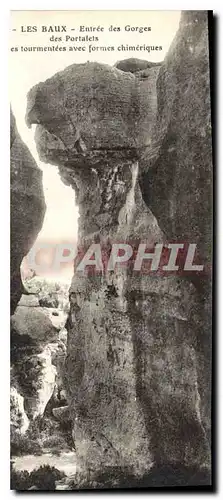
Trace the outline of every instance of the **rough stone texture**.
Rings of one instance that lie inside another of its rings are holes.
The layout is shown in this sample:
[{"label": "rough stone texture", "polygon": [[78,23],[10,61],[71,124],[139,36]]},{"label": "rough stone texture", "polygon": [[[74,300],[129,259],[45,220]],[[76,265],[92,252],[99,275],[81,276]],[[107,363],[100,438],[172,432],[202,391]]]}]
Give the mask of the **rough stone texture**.
[{"label": "rough stone texture", "polygon": [[[96,274],[90,269],[84,276],[75,272],[70,291],[70,313],[68,323],[68,353],[66,365],[67,380],[66,385],[72,417],[78,464],[81,472],[95,474],[109,470],[126,470],[138,476],[146,474],[154,464],[158,467],[168,464],[187,466],[193,471],[210,465],[208,434],[210,427],[210,395],[205,388],[210,369],[205,379],[206,346],[208,335],[204,325],[210,312],[208,306],[204,315],[203,297],[194,284],[181,278],[134,275],[130,268],[120,267],[113,273]],[[199,150],[205,147],[201,131],[195,125],[201,114],[204,128],[206,117],[202,107],[209,105],[208,95],[202,104],[199,96],[203,94],[207,25],[205,21],[199,25],[196,12],[182,17],[180,28],[160,72],[158,82],[158,110],[156,104],[156,80],[159,67],[148,69],[148,76],[142,80],[130,73],[96,63],[73,65],[30,90],[28,99],[27,124],[38,124],[36,131],[37,147],[42,160],[58,165],[63,181],[73,186],[76,192],[80,215],[79,224],[79,247],[88,247],[91,242],[104,244],[108,251],[110,243],[128,241],[153,243],[163,241],[164,236],[148,206],[153,208],[162,228],[169,238],[169,218],[173,226],[176,217],[175,237],[193,237],[193,222],[186,221],[187,207],[190,201],[192,211],[197,213],[197,199],[203,199],[203,171],[194,179],[187,158],[193,150],[194,133],[201,139]],[[175,121],[173,145],[182,170],[177,173],[175,191],[181,214],[172,208],[171,218],[168,209],[172,194],[168,189],[172,170],[171,158],[163,150],[162,189],[159,185],[159,176],[154,181],[155,197],[150,200],[146,184],[153,175],[152,158],[162,150],[163,140]],[[193,107],[181,100],[181,86],[174,88],[179,78],[181,83],[188,83],[188,98],[195,101]],[[183,176],[185,186],[196,182],[196,190],[185,195],[180,184]],[[195,171],[200,166],[199,154],[193,156]],[[145,186],[142,196],[139,182],[143,173]],[[156,128],[157,151],[154,148],[153,129]],[[162,139],[157,125],[162,122]],[[167,94],[164,89],[166,81],[169,85]],[[187,235],[187,223],[191,229]],[[193,138],[189,133],[192,126]],[[180,71],[185,75],[180,79]]]},{"label": "rough stone texture", "polygon": [[35,276],[30,279],[30,278],[24,280],[24,286],[29,295],[27,296],[26,303],[29,299],[27,298],[34,295],[39,300],[39,304],[44,307],[45,312],[47,307],[50,311],[54,311],[60,313],[63,311],[66,313],[69,311],[69,284],[65,283],[52,282],[39,276]]},{"label": "rough stone texture", "polygon": [[[61,395],[64,390],[63,376],[66,353],[66,347],[65,324],[67,315],[60,309],[58,309],[58,316],[54,316],[55,309],[45,308],[38,306],[38,298],[36,294],[31,295],[22,295],[20,303],[24,305],[18,305],[14,313],[11,318],[11,359],[12,373],[11,382],[12,388],[16,387],[18,394],[18,398],[13,400],[15,408],[11,413],[12,427],[12,432],[15,427],[19,429],[18,420],[16,416],[20,411],[21,399],[24,401],[24,407],[31,422],[38,417],[43,415],[48,403],[51,398],[55,399],[54,394],[56,390],[61,405]],[[21,435],[24,425],[21,419],[20,431]],[[46,297],[46,284],[44,281],[44,293]],[[49,286],[49,297],[50,295],[50,284]],[[33,280],[35,285],[37,280]]]},{"label": "rough stone texture", "polygon": [[11,362],[13,369],[13,374],[11,384],[15,384],[24,399],[25,408],[30,420],[34,419],[39,415],[43,415],[46,406],[53,393],[55,385],[57,371],[52,362],[51,351],[49,343],[58,340],[58,333],[48,317],[36,307],[18,306],[14,314],[11,318]]},{"label": "rough stone texture", "polygon": [[207,11],[189,11],[182,13],[179,30],[174,39],[162,66],[157,81],[157,101],[158,111],[150,148],[147,148],[141,163],[141,186],[144,199],[157,218],[160,226],[170,240],[197,244],[197,261],[205,265],[205,271],[202,277],[192,273],[190,277],[197,289],[199,305],[193,307],[192,314],[198,324],[194,330],[193,343],[197,353],[198,387],[200,395],[202,420],[206,433],[210,438],[211,366],[211,323],[212,319],[211,278],[212,252],[212,186],[213,178],[210,92]]},{"label": "rough stone texture", "polygon": [[58,299],[53,297],[42,297],[44,298],[40,298],[39,303],[40,301],[40,306],[44,307],[53,308],[57,308],[59,304]]},{"label": "rough stone texture", "polygon": [[69,421],[70,419],[70,413],[69,406],[65,406],[61,407],[53,408],[52,412],[56,419],[62,422]]},{"label": "rough stone texture", "polygon": [[[55,367],[52,362],[52,355],[51,351],[50,346],[46,346],[44,350],[38,355],[38,359],[41,363],[41,373],[39,377],[39,387],[37,391],[37,396],[34,401],[31,397],[30,411],[32,412],[33,419],[40,415],[41,416],[43,415],[47,404],[52,396],[55,388],[57,371]],[[34,402],[34,409],[32,403],[32,402]]]},{"label": "rough stone texture", "polygon": [[25,411],[24,406],[24,400],[23,396],[20,395],[15,387],[11,387],[10,392],[10,417],[11,433],[18,433],[22,435],[25,434],[29,426],[29,420]]},{"label": "rough stone texture", "polygon": [[150,62],[149,61],[136,58],[128,58],[130,59],[126,59],[116,62],[115,67],[125,72],[136,73],[144,71],[153,67],[159,66],[160,68],[161,64],[162,63],[158,63]]},{"label": "rough stone texture", "polygon": [[40,305],[39,300],[37,296],[33,294],[27,295],[23,294],[21,297],[19,303],[18,301],[18,306],[31,307],[39,307]]},{"label": "rough stone texture", "polygon": [[45,211],[45,204],[42,185],[42,174],[26,145],[24,144],[17,131],[15,119],[11,112],[11,144],[10,158],[11,168],[11,307],[13,313],[22,293],[23,289],[20,272],[20,266],[23,258],[28,252],[32,246],[41,228],[43,222]]},{"label": "rough stone texture", "polygon": [[57,336],[57,330],[44,312],[44,309],[30,306],[18,306],[16,309],[14,314],[11,318],[11,330],[20,336],[28,336],[33,342],[38,344],[42,343],[44,345],[50,341],[55,340]]},{"label": "rough stone texture", "polygon": [[101,163],[106,160],[107,151],[109,151],[109,163],[113,157],[115,161],[139,156],[138,149],[149,143],[149,134],[152,122],[151,118],[156,110],[156,100],[154,95],[156,78],[158,67],[152,68],[146,85],[132,74],[123,72],[115,68],[97,63],[88,63],[84,64],[73,65],[49,79],[45,83],[37,85],[29,92],[27,115],[27,124],[38,123],[36,131],[38,151],[42,160],[46,160],[56,164],[65,165],[75,162],[78,167],[88,169],[88,160],[92,165]]},{"label": "rough stone texture", "polygon": [[145,168],[145,173],[142,177],[142,187],[144,198],[158,220],[161,227],[168,237],[179,241],[197,243],[200,256],[204,262],[210,265],[212,253],[212,233],[211,216],[212,194],[212,148],[209,62],[207,16],[207,11],[187,11],[182,14],[179,29],[173,41],[159,73],[157,84],[158,116],[153,131],[151,146],[145,152],[144,161],[140,163]]}]

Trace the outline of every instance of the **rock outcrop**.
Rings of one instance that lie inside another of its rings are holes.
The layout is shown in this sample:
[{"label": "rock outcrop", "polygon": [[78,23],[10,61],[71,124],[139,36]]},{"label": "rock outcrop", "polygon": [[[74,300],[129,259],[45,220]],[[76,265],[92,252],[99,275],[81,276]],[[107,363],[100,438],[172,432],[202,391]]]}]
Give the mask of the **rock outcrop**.
[{"label": "rock outcrop", "polygon": [[11,430],[11,435],[18,433],[22,435],[25,434],[28,429],[29,425],[29,420],[25,411],[24,406],[24,397],[20,395],[15,387],[11,387],[10,394],[10,416],[11,422],[10,420]]},{"label": "rock outcrop", "polygon": [[151,143],[150,147],[146,149],[144,157],[141,162],[142,170],[142,189],[145,200],[158,220],[159,225],[168,236],[176,241],[197,243],[201,261],[210,266],[212,255],[212,222],[211,217],[212,195],[212,144],[209,61],[207,17],[207,11],[187,11],[182,14],[179,29],[173,41],[159,73],[157,81],[157,90],[158,110],[157,119],[154,125]]},{"label": "rock outcrop", "polygon": [[[130,59],[125,59],[117,62],[114,66],[122,71],[127,72],[129,72],[135,74],[138,76],[142,75],[145,76],[147,70],[151,69],[153,67],[161,66],[161,63],[151,62],[144,60],[136,58],[128,58]],[[147,75],[148,77],[149,75],[149,71]]]},{"label": "rock outcrop", "polygon": [[[122,470],[141,478],[153,467],[180,464],[194,471],[210,466],[210,452],[208,438],[210,427],[210,398],[204,384],[205,360],[203,345],[206,341],[203,336],[205,318],[203,301],[199,291],[191,281],[173,276],[134,275],[131,267],[117,267],[114,272],[95,273],[90,266],[85,273],[75,272],[70,291],[70,313],[68,321],[68,351],[66,363],[66,385],[73,424],[73,433],[80,472],[90,480],[102,472],[116,470],[117,476]],[[182,67],[187,70],[188,91],[196,103],[202,90],[207,49],[207,21],[197,22],[199,15],[195,12],[188,18],[183,15],[179,31],[159,73],[159,66],[147,68],[148,75],[141,80],[139,76],[97,63],[73,65],[32,89],[28,95],[27,120],[28,125],[36,124],[36,143],[41,160],[58,165],[62,180],[74,187],[79,208],[79,246],[81,251],[92,243],[100,243],[108,253],[113,242],[145,242],[149,245],[165,240],[164,232],[169,236],[168,202],[172,208],[172,224],[176,221],[175,237],[190,238],[194,235],[183,230],[183,221],[193,227],[193,223],[186,220],[188,195],[183,196],[181,177],[191,184],[191,171],[189,162],[192,119],[185,102],[181,102],[181,87],[174,89]],[[164,170],[161,189],[158,175],[155,180],[157,210],[142,182],[150,182],[150,163],[155,156],[154,141],[154,128],[158,129],[158,122],[162,123],[162,135],[157,131],[157,155],[162,148],[163,137],[175,122],[173,142],[182,172],[177,174],[174,197],[179,198],[181,216],[172,206],[166,185],[172,173],[172,162],[163,149]],[[190,196],[191,210],[196,212],[197,196],[203,198],[202,169],[199,176],[193,178],[197,185],[196,190]],[[193,119],[195,124],[202,119],[205,127],[206,115],[199,106],[193,105]],[[192,155],[195,171],[200,162],[198,154]],[[201,129],[195,132],[201,139],[200,148],[204,147]],[[161,230],[150,208],[160,221]],[[205,106],[209,107],[209,98],[206,94]],[[158,108],[156,88],[158,75]],[[184,149],[186,137],[189,151]],[[182,224],[178,232],[178,216]],[[169,85],[166,93],[165,82]],[[167,213],[161,218],[164,209]]]},{"label": "rock outcrop", "polygon": [[141,187],[144,199],[151,209],[169,240],[197,244],[197,262],[204,264],[204,274],[191,273],[190,277],[197,291],[198,304],[193,306],[192,316],[195,321],[193,340],[197,358],[198,382],[202,420],[206,432],[210,439],[211,411],[211,351],[212,341],[211,337],[212,321],[211,275],[212,255],[212,214],[213,180],[210,81],[207,11],[187,11],[182,13],[179,29],[173,41],[159,73],[157,81],[157,119],[154,125],[150,148],[146,149],[141,162]]},{"label": "rock outcrop", "polygon": [[133,160],[139,158],[139,150],[149,144],[152,122],[152,118],[156,112],[155,86],[158,67],[152,68],[146,84],[131,73],[126,73],[106,65],[95,63],[88,63],[84,64],[73,65],[51,78],[44,84],[36,85],[29,93],[26,121],[29,126],[33,123],[38,124],[36,131],[38,153],[43,161],[49,161],[63,167],[67,167],[65,175],[69,183],[69,165],[72,173],[73,162],[82,172],[84,163],[85,170],[89,170],[89,165],[93,166],[105,162],[116,164],[120,161]]},{"label": "rock outcrop", "polygon": [[[26,424],[25,432],[33,421],[38,417],[42,417],[50,400],[52,399],[52,405],[62,405],[66,399],[63,380],[64,366],[66,354],[66,331],[65,326],[67,315],[60,306],[57,310],[39,305],[39,297],[44,296],[48,302],[54,290],[57,303],[61,301],[65,286],[49,283],[47,297],[47,282],[42,279],[34,278],[26,283],[26,287],[32,292],[39,292],[22,296],[18,305],[11,319],[11,361],[12,373],[11,380],[12,396],[11,400],[12,408],[11,416],[12,424],[12,433],[15,427],[17,432],[22,434]],[[17,414],[21,414],[21,419],[17,419]],[[64,296],[63,301],[69,299]],[[60,397],[63,391],[64,396]],[[25,412],[21,411],[22,406]]]},{"label": "rock outcrop", "polygon": [[10,132],[11,138],[10,145],[11,149],[10,153],[11,173],[11,308],[13,313],[23,291],[20,270],[20,266],[23,258],[28,252],[32,246],[42,226],[45,212],[45,205],[42,182],[42,174],[29,150],[20,137],[17,130],[14,116],[11,112],[11,127]]}]

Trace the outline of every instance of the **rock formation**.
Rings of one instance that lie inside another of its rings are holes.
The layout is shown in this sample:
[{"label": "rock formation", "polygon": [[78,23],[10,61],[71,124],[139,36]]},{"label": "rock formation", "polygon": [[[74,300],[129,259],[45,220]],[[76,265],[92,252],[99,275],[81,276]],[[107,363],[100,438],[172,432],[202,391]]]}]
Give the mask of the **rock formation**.
[{"label": "rock formation", "polygon": [[24,397],[19,394],[16,388],[12,386],[10,392],[10,420],[11,432],[11,436],[15,435],[15,433],[21,434],[21,435],[25,434],[28,429],[29,425],[29,420],[25,411],[24,406]]},{"label": "rock formation", "polygon": [[[149,62],[149,61],[136,58],[128,58],[130,59],[126,59],[116,62],[115,67],[125,72],[128,72],[136,74],[139,76],[143,74],[144,76],[146,71],[146,70],[156,66],[161,66],[161,63]],[[149,71],[148,73],[147,77],[148,75],[149,77]]]},{"label": "rock formation", "polygon": [[37,236],[42,226],[45,212],[45,205],[42,182],[42,174],[29,150],[20,137],[17,130],[14,116],[11,112],[10,143],[11,150],[10,152],[11,174],[11,308],[13,313],[23,291],[23,289],[20,272],[20,266],[23,258],[28,252],[34,243]]},{"label": "rock formation", "polygon": [[141,162],[142,170],[142,189],[145,200],[158,220],[160,226],[170,238],[180,241],[197,243],[199,252],[203,262],[210,264],[212,256],[212,235],[211,216],[212,194],[212,145],[211,122],[210,89],[209,60],[207,18],[207,11],[187,11],[182,14],[179,30],[173,41],[159,73],[157,84],[158,111],[150,147],[146,149],[144,156]]},{"label": "rock formation", "polygon": [[[47,283],[42,279],[35,277],[24,284],[31,293],[27,295],[22,295],[14,313],[11,317],[11,414],[12,444],[15,434],[25,434],[29,427],[38,417],[42,417],[50,400],[52,407],[66,404],[66,395],[63,381],[64,365],[66,354],[66,332],[65,325],[67,317],[61,306],[61,295],[65,298],[64,290],[68,286],[55,284],[49,284],[47,297]],[[40,307],[39,298],[44,297],[46,303],[50,303],[53,295],[55,302],[60,305],[56,310],[50,307]]]},{"label": "rock formation", "polygon": [[197,244],[197,256],[204,265],[204,272],[202,276],[191,273],[190,278],[197,289],[198,304],[193,306],[191,313],[193,320],[193,345],[196,351],[198,378],[202,422],[206,433],[210,439],[211,411],[211,326],[212,319],[211,278],[212,250],[212,185],[213,181],[210,84],[207,11],[186,11],[182,14],[179,28],[161,68],[157,81],[157,119],[154,126],[150,147],[146,149],[141,161],[141,176],[140,183],[144,199],[151,209],[168,238],[176,242],[193,243]]},{"label": "rock formation", "polygon": [[[205,89],[209,84],[207,68],[207,24],[206,15],[195,12],[183,14],[179,30],[162,66],[147,68],[146,78],[98,63],[74,64],[46,81],[35,86],[28,94],[27,125],[37,124],[36,143],[41,160],[58,166],[62,180],[74,188],[79,209],[79,246],[81,250],[93,243],[100,243],[107,252],[113,242],[145,242],[150,245],[172,237],[184,239],[200,244],[206,256],[206,247],[210,206],[210,198],[204,200],[204,189],[211,166],[209,135],[206,125],[207,115],[210,111],[209,95]],[[117,475],[123,471],[142,477],[154,466],[173,465],[189,466],[193,472],[204,467],[210,467],[210,450],[208,440],[210,429],[210,395],[207,390],[210,371],[205,376],[206,348],[209,336],[205,323],[210,312],[207,305],[205,315],[203,295],[193,282],[174,276],[135,275],[130,267],[117,267],[114,272],[95,273],[90,267],[84,274],[75,271],[70,291],[70,313],[68,321],[68,350],[66,364],[66,385],[73,425],[73,432],[79,469],[90,481],[102,472],[116,470]],[[206,216],[200,220],[203,202]]]}]

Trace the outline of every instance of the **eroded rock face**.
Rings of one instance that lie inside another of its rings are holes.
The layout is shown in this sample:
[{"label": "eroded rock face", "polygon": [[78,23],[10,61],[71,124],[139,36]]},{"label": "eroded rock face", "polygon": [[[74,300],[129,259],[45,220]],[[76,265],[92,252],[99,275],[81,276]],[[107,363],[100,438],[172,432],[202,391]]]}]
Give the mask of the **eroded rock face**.
[{"label": "eroded rock face", "polygon": [[210,436],[211,368],[211,323],[212,319],[211,278],[212,248],[212,184],[213,180],[211,122],[210,85],[207,11],[187,11],[182,13],[179,29],[173,41],[159,73],[157,81],[157,101],[158,111],[152,134],[151,145],[145,152],[141,161],[141,187],[144,199],[158,220],[160,226],[170,240],[197,244],[197,257],[205,267],[205,272],[201,278],[194,273],[191,277],[198,293],[199,306],[193,306],[193,314],[197,319],[197,326],[194,331],[194,345],[197,354],[198,388],[201,400],[202,421],[208,435]]},{"label": "eroded rock face", "polygon": [[44,313],[40,311],[41,308],[26,306],[18,306],[14,314],[11,319],[11,362],[13,369],[12,386],[15,382],[23,397],[26,411],[30,419],[32,420],[39,416],[43,415],[46,406],[54,391],[56,376],[56,367],[52,364],[51,351],[49,343],[58,341],[58,332]]},{"label": "eroded rock face", "polygon": [[157,89],[158,111],[156,123],[154,124],[151,145],[145,152],[144,159],[141,163],[142,169],[142,189],[144,198],[158,220],[160,226],[169,238],[184,242],[197,243],[199,254],[203,261],[210,266],[212,251],[212,234],[211,217],[212,195],[212,148],[209,63],[207,11],[186,11],[181,15],[180,27],[173,41],[162,66],[157,81]]},{"label": "eroded rock face", "polygon": [[24,406],[24,397],[19,394],[17,389],[15,387],[11,387],[10,394],[10,417],[11,433],[18,433],[22,435],[25,434],[28,429],[29,425],[29,420],[25,411]]},{"label": "eroded rock face", "polygon": [[[11,318],[11,365],[12,369],[11,382],[12,390],[16,388],[18,396],[12,400],[13,411],[12,414],[12,436],[16,424],[19,432],[23,434],[24,422],[20,419],[20,428],[15,416],[21,413],[21,406],[22,404],[30,422],[32,422],[38,417],[42,417],[48,403],[52,397],[52,408],[57,398],[62,405],[62,400],[66,395],[61,399],[61,394],[64,389],[63,376],[66,353],[66,330],[64,327],[66,320],[67,314],[60,308],[56,310],[48,307],[40,307],[38,298],[44,290],[44,297],[46,297],[47,284],[43,279],[43,285],[41,290],[41,280],[35,279],[29,281],[29,289],[35,290],[35,286],[39,285],[39,293],[30,295],[22,295],[19,304]],[[50,298],[52,286],[50,283],[48,294]],[[61,295],[61,290],[59,290],[57,295]]]},{"label": "eroded rock face", "polygon": [[116,163],[121,160],[137,158],[139,154],[137,149],[144,148],[148,143],[152,120],[152,116],[156,111],[156,100],[154,94],[158,67],[151,68],[151,72],[146,85],[143,81],[135,78],[133,74],[124,72],[106,65],[96,63],[74,64],[43,83],[36,85],[29,93],[27,113],[27,124],[37,123],[36,135],[38,151],[42,160],[68,167],[75,162],[76,167],[87,170],[90,162],[91,166],[107,161]]},{"label": "eroded rock face", "polygon": [[[176,277],[135,276],[131,268],[121,267],[110,273],[96,274],[90,270],[83,275],[75,272],[70,291],[70,313],[68,323],[68,352],[66,364],[66,386],[73,422],[73,431],[79,467],[82,472],[96,474],[107,469],[126,470],[142,477],[154,465],[178,463],[200,468],[209,465],[209,449],[207,435],[209,420],[206,395],[202,391],[200,382],[203,372],[198,365],[201,359],[197,354],[199,338],[202,345],[203,305],[198,292],[193,284]],[[164,241],[164,236],[149,208],[150,204],[144,193],[147,205],[143,199],[139,183],[139,176],[145,167],[145,156],[150,150],[157,109],[156,86],[158,67],[149,68],[147,77],[142,80],[130,73],[96,63],[73,65],[32,89],[28,97],[27,122],[38,124],[36,134],[37,147],[42,160],[58,165],[62,179],[75,188],[79,209],[79,246],[88,248],[91,243],[101,243],[105,248],[114,242],[144,242],[151,244]],[[174,70],[178,56],[171,48],[170,56]],[[185,35],[182,23],[178,36]],[[180,104],[179,114],[183,111]]]},{"label": "eroded rock face", "polygon": [[57,334],[57,329],[55,328],[45,312],[43,308],[39,307],[39,308],[31,306],[18,306],[14,314],[11,318],[11,331],[21,338],[29,337],[30,341],[34,344],[38,345],[40,344],[44,345],[50,341],[56,340]]},{"label": "eroded rock face", "polygon": [[[153,67],[157,66],[161,67],[161,63],[149,62],[149,61],[136,58],[128,58],[130,59],[126,59],[116,62],[115,67],[125,72],[135,73],[144,72],[142,76],[145,76],[145,71],[150,69]],[[139,73],[138,76],[140,76]]]},{"label": "eroded rock face", "polygon": [[42,226],[45,212],[45,204],[42,183],[42,174],[30,152],[20,137],[17,130],[14,116],[11,112],[11,149],[10,153],[11,173],[11,307],[13,313],[22,293],[23,289],[20,272],[20,266],[23,258],[28,252],[32,246]]}]

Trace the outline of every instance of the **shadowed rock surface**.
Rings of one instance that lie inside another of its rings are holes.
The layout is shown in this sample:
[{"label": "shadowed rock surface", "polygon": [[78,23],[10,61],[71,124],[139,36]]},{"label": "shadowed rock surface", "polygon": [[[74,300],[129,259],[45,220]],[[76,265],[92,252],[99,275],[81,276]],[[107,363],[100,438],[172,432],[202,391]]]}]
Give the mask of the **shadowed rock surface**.
[{"label": "shadowed rock surface", "polygon": [[159,73],[157,81],[157,102],[158,108],[157,119],[154,124],[151,145],[147,148],[141,165],[145,171],[141,183],[144,198],[158,220],[161,227],[168,237],[180,241],[197,243],[200,256],[204,262],[210,265],[212,256],[212,220],[211,216],[212,196],[212,146],[211,123],[210,90],[209,62],[207,16],[207,11],[187,11],[182,14],[179,29],[173,41]]},{"label": "shadowed rock surface", "polygon": [[211,336],[212,308],[211,285],[212,247],[212,188],[213,178],[209,63],[207,11],[188,11],[182,13],[179,29],[173,41],[159,73],[157,81],[157,119],[154,125],[151,144],[146,150],[141,162],[141,178],[140,183],[144,199],[157,218],[161,227],[169,239],[185,243],[197,243],[197,263],[203,262],[205,271],[202,277],[192,272],[190,276],[198,292],[199,306],[193,306],[193,313],[197,318],[198,327],[194,328],[194,337],[193,344],[197,352],[198,388],[201,400],[201,411],[204,428],[210,436],[211,367]]},{"label": "shadowed rock surface", "polygon": [[13,313],[23,291],[23,289],[20,272],[20,266],[23,258],[31,248],[42,226],[45,212],[45,204],[42,183],[42,174],[29,150],[20,137],[17,130],[14,116],[11,112],[10,143],[11,149],[10,153],[11,173],[11,308]]},{"label": "shadowed rock surface", "polygon": [[135,78],[133,74],[120,71],[107,65],[96,63],[86,63],[73,65],[49,79],[45,83],[37,85],[29,92],[27,115],[27,125],[34,123],[38,124],[36,132],[38,152],[43,161],[48,158],[52,163],[69,166],[73,162],[83,170],[88,168],[88,161],[92,165],[98,165],[108,159],[109,163],[136,158],[139,156],[139,150],[149,142],[149,134],[156,109],[155,86],[158,67],[152,68],[146,85]]},{"label": "shadowed rock surface", "polygon": [[[64,384],[64,366],[66,355],[67,333],[65,326],[68,309],[68,291],[69,285],[62,283],[49,282],[38,276],[25,280],[24,285],[31,295],[23,295],[11,319],[11,392],[10,396],[11,414],[11,456],[16,460],[24,461],[24,470],[29,459],[31,467],[37,458],[40,464],[45,464],[45,458],[54,458],[73,449],[72,431],[67,406],[67,399]],[[40,297],[44,297],[46,303],[50,304],[50,299],[55,298],[58,305],[57,309],[46,306],[42,308],[39,304]]]},{"label": "shadowed rock surface", "polygon": [[153,67],[159,66],[160,68],[161,64],[162,63],[152,62],[148,62],[150,61],[134,58],[128,58],[130,59],[126,59],[116,62],[115,67],[121,70],[121,71],[133,73],[137,73],[141,71],[144,71]]},{"label": "shadowed rock surface", "polygon": [[[201,103],[207,59],[207,21],[197,22],[200,13],[182,14],[180,28],[159,73],[159,67],[148,68],[148,77],[142,81],[130,73],[96,63],[73,65],[32,89],[28,95],[27,121],[28,125],[37,124],[36,137],[37,147],[41,160],[58,165],[62,180],[74,187],[79,208],[79,248],[88,248],[91,243],[101,243],[107,252],[112,242],[144,242],[151,244],[164,241],[164,235],[150,209],[154,212],[168,237],[192,238],[192,242],[202,242],[201,238],[196,239],[196,225],[192,223],[200,217],[200,199],[203,199],[202,168],[199,176],[191,177],[191,162],[199,169],[200,157],[192,154],[194,134],[201,138],[199,149],[206,148],[200,128],[192,127],[193,135],[191,140],[192,112],[195,125],[202,118],[205,128],[207,115],[205,111],[210,110],[209,96]],[[98,475],[116,470],[116,478],[123,469],[132,477],[141,478],[146,476],[153,465],[157,469],[179,464],[191,474],[210,466],[210,450],[208,440],[210,428],[210,395],[207,383],[210,378],[210,367],[206,368],[207,354],[210,332],[205,324],[210,313],[209,303],[203,301],[203,296],[194,284],[179,277],[134,275],[130,267],[119,267],[112,273],[95,274],[91,268],[83,275],[75,272],[70,291],[70,314],[67,322],[68,338],[66,369],[67,379],[66,386],[73,423],[73,432],[80,474],[94,482]],[[165,138],[168,133],[173,137],[171,147],[177,148],[177,175],[174,174],[169,150],[164,148]],[[180,98],[186,80],[194,106]],[[174,177],[175,202],[179,201],[180,213],[173,206],[171,181]],[[186,188],[193,181],[197,189],[183,192],[182,177]],[[196,218],[189,221],[188,203]],[[211,157],[207,156],[204,164],[211,168]],[[155,155],[158,162],[155,169],[151,166]],[[171,225],[179,229],[173,233],[168,230]],[[209,485],[209,476],[204,473],[205,481]],[[156,176],[158,167],[163,172]]]}]

